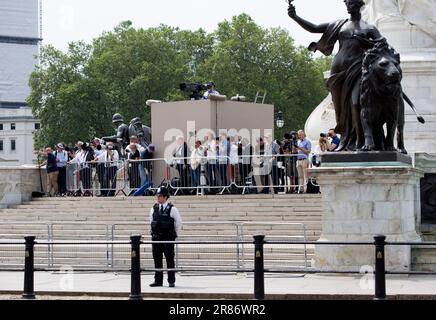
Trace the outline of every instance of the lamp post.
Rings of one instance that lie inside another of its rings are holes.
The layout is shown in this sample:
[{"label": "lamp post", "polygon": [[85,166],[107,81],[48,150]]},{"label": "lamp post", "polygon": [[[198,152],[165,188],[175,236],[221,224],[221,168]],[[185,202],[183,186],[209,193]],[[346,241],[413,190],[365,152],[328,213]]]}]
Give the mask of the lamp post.
[{"label": "lamp post", "polygon": [[281,129],[282,128],[284,127],[285,123],[283,115],[283,113],[284,112],[281,111],[277,112],[275,118],[276,122],[276,126]]}]

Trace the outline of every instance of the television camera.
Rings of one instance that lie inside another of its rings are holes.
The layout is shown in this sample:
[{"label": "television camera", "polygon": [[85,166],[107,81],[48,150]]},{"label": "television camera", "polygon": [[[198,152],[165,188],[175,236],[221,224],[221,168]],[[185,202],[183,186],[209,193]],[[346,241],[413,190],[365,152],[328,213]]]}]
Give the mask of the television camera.
[{"label": "television camera", "polygon": [[191,95],[189,96],[191,100],[201,100],[203,97],[203,91],[208,90],[208,86],[207,84],[193,83],[184,83],[180,84],[180,90],[189,94]]}]

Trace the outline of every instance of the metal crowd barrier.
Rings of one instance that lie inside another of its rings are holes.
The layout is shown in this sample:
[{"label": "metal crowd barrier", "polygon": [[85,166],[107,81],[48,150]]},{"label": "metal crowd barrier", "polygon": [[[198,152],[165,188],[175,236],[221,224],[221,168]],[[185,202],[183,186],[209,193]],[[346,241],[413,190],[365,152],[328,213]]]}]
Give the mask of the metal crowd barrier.
[{"label": "metal crowd barrier", "polygon": [[[46,238],[47,242],[46,252],[38,252],[39,266],[45,265],[49,268],[67,264],[73,264],[74,259],[82,259],[86,257],[99,256],[92,265],[92,269],[99,268],[106,270],[113,270],[119,267],[116,262],[125,260],[128,255],[126,250],[116,251],[114,245],[104,244],[108,241],[115,242],[123,241],[129,238],[132,233],[149,234],[150,224],[133,222],[129,223],[103,224],[96,223],[84,224],[79,222],[30,224],[10,222],[0,224],[9,227],[19,225],[27,226],[27,231],[17,234],[15,238],[21,238],[30,231],[32,226],[43,227],[46,233],[38,234],[38,238]],[[271,222],[231,222],[197,221],[195,222],[183,222],[184,230],[193,229],[190,233],[183,232],[177,240],[184,241],[206,241],[211,238],[235,241],[244,241],[249,233],[258,226],[277,227],[298,227],[301,231],[301,235],[288,235],[278,236],[281,241],[291,240],[300,241],[304,251],[304,268],[309,268],[307,246],[302,243],[307,240],[305,224],[301,223]],[[233,263],[239,271],[247,266],[246,255],[246,249],[243,244],[236,244]],[[224,251],[231,247],[191,247],[188,253],[226,255],[230,255]],[[92,240],[101,243],[94,252],[89,248],[83,252],[70,244],[72,237],[79,246],[81,241]],[[176,267],[190,264],[182,256],[179,247],[176,243]],[[83,233],[83,227],[92,229],[92,236]],[[17,251],[14,247],[7,251],[17,257]],[[74,232],[73,236],[63,234],[66,229]],[[223,226],[232,227],[226,232],[221,232]],[[216,229],[214,236],[209,231]],[[277,237],[270,237],[270,240],[277,240]],[[53,243],[59,243],[56,248]],[[151,240],[150,235],[145,238]],[[3,270],[1,262],[0,270]],[[6,259],[1,259],[6,263]]]},{"label": "metal crowd barrier", "polygon": [[69,195],[108,196],[114,196],[125,189],[125,184],[127,172],[128,170],[125,165],[125,161],[121,160],[120,161],[104,162],[95,161],[78,163],[71,163],[67,164],[66,172],[67,190]]},{"label": "metal crowd barrier", "polygon": [[260,193],[276,193],[281,194],[302,192],[308,183],[314,181],[310,176],[309,165],[305,169],[307,173],[306,180],[299,179],[298,172],[298,155],[293,154],[279,155],[270,155],[238,156],[237,161],[229,157],[218,156],[214,157],[181,158],[140,160],[124,160],[113,162],[97,162],[69,163],[66,170],[68,195],[73,196],[114,196],[121,193],[130,195],[142,188],[151,195],[159,186],[153,179],[153,171],[157,164],[164,169],[164,181],[172,190],[173,195],[195,195],[232,193],[237,194]]},{"label": "metal crowd barrier", "polygon": [[[302,191],[309,181],[314,181],[310,176],[309,167],[305,168],[308,173],[305,181],[298,180],[298,155],[266,155],[238,156],[237,162],[229,157],[216,156],[216,157],[179,158],[130,161],[126,185],[128,189],[136,191],[144,184],[144,175],[149,174],[152,178],[152,169],[156,163],[164,163],[164,174],[165,180],[175,195],[184,194],[195,195],[234,193],[240,194],[255,193],[278,193],[283,194]],[[148,188],[154,191],[158,186]]]}]

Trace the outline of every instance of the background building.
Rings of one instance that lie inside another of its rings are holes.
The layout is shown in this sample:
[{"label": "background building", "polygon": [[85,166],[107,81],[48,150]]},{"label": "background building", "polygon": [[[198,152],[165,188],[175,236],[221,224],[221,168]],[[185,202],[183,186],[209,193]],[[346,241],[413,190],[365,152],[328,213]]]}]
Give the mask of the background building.
[{"label": "background building", "polygon": [[36,65],[40,39],[39,10],[39,0],[0,0],[0,7],[0,134],[0,165],[19,165],[32,163],[34,159],[33,150],[33,132],[39,125],[38,121],[32,117],[32,112],[25,102],[30,92],[28,84],[29,77]]}]

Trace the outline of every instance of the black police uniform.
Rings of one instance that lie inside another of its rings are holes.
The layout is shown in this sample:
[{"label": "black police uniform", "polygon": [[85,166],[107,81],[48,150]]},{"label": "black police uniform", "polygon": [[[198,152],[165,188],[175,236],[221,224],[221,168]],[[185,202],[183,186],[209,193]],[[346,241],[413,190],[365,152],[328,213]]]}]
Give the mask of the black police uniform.
[{"label": "black police uniform", "polygon": [[[151,225],[151,233],[153,241],[174,241],[177,237],[173,218],[171,216],[171,211],[173,206],[170,202],[164,210],[162,211],[163,205],[157,204],[154,205],[153,219]],[[174,244],[166,244],[154,243],[152,246],[153,257],[156,270],[157,269],[163,269],[163,255],[165,255],[168,269],[175,269],[175,255]],[[162,286],[163,282],[163,272],[155,272],[155,286]],[[170,285],[175,283],[175,271],[168,271],[168,282]]]}]

